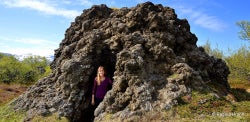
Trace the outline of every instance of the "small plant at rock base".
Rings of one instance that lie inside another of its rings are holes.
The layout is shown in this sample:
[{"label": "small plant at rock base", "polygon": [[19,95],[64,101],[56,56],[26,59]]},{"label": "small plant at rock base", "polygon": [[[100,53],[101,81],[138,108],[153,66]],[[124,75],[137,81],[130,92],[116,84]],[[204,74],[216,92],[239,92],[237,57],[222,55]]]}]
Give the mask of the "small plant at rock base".
[{"label": "small plant at rock base", "polygon": [[171,75],[167,78],[171,78],[174,79],[178,77],[179,75],[175,73]]}]

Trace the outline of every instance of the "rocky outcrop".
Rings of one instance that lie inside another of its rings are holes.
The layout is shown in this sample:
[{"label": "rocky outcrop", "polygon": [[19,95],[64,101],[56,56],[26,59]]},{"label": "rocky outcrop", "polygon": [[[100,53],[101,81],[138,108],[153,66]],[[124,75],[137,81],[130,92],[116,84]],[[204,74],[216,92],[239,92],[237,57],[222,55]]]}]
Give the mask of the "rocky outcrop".
[{"label": "rocky outcrop", "polygon": [[112,9],[104,5],[93,6],[92,8],[84,10],[82,14],[78,16],[68,29],[66,30],[65,37],[60,44],[60,47],[55,51],[54,60],[51,65],[53,72],[47,77],[40,80],[30,88],[14,102],[16,109],[23,109],[27,110],[27,119],[37,114],[44,115],[57,112],[61,116],[65,116],[74,121],[86,120],[89,115],[89,111],[91,92],[91,88],[93,84],[93,80],[96,74],[96,70],[99,65],[103,65],[107,70],[108,76],[112,78],[114,82],[112,89],[108,92],[103,101],[95,111],[95,120],[102,120],[105,115],[112,114],[112,118],[131,118],[134,116],[142,116],[144,112],[148,112],[154,110],[167,110],[178,104],[178,98],[190,95],[192,90],[205,90],[216,93],[216,89],[210,88],[211,84],[224,90],[219,95],[226,94],[230,88],[227,81],[229,70],[224,61],[210,56],[205,53],[204,49],[196,46],[197,38],[194,34],[190,32],[190,27],[188,21],[184,19],[178,19],[174,9],[160,5],[155,5],[149,1],[131,8]]}]

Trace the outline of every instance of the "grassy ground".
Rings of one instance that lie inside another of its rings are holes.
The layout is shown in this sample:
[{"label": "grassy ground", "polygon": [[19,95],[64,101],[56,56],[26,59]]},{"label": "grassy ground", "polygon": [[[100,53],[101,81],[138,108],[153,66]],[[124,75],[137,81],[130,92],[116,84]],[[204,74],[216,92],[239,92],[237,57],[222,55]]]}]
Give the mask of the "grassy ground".
[{"label": "grassy ground", "polygon": [[15,110],[11,109],[11,106],[7,104],[0,106],[0,122],[18,122],[23,120],[25,115],[25,112],[19,111],[13,111]]},{"label": "grassy ground", "polygon": [[238,79],[234,79],[230,78],[228,81],[232,89],[233,88],[237,88],[244,89],[248,92],[250,93],[250,81]]},{"label": "grassy ground", "polygon": [[[147,115],[143,117],[139,116],[134,118],[128,118],[129,122],[129,119],[133,119],[133,121],[142,121],[146,122],[155,121],[199,121],[197,122],[204,121],[218,121],[233,122],[237,121],[244,122],[250,121],[250,81],[237,81],[230,79],[229,82],[232,89],[232,92],[236,98],[238,102],[230,102],[225,99],[227,98],[218,98],[208,93],[202,93],[194,91],[192,95],[192,99],[188,102],[185,98],[179,100],[179,105],[173,108],[168,111],[152,111],[144,114]],[[14,111],[8,103],[15,98],[25,91],[27,87],[22,85],[16,84],[7,85],[5,84],[0,84],[0,122],[14,122],[23,121],[25,114],[25,112],[19,111],[18,112]],[[67,118],[58,118],[56,114],[46,117],[37,116],[31,121],[36,122],[68,122]],[[118,120],[111,119],[112,114],[107,116],[107,121],[122,121]]]},{"label": "grassy ground", "polygon": [[[0,122],[21,122],[23,121],[25,116],[25,112],[23,111],[14,111],[11,107],[13,106],[11,106],[7,104],[5,105],[0,106]],[[47,117],[37,116],[30,121],[34,122],[69,122],[67,118],[64,117],[58,118],[57,114],[53,114]]]},{"label": "grassy ground", "polygon": [[[23,121],[25,116],[25,112],[21,111],[15,111],[13,110],[11,105],[9,105],[9,103],[25,91],[28,87],[28,86],[17,84],[0,84],[0,122],[16,122]],[[68,122],[68,120],[67,119],[62,117],[63,118],[58,118],[56,114],[54,114],[48,117],[46,117],[38,116],[33,119],[32,122]]]}]

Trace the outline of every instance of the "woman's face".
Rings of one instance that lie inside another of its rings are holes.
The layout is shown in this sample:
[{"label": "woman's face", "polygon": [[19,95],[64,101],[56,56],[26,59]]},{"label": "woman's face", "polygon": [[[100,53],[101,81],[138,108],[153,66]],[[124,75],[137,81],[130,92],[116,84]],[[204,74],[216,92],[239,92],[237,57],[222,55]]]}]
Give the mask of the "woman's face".
[{"label": "woman's face", "polygon": [[104,70],[101,66],[98,70],[99,77],[100,76],[104,76]]}]

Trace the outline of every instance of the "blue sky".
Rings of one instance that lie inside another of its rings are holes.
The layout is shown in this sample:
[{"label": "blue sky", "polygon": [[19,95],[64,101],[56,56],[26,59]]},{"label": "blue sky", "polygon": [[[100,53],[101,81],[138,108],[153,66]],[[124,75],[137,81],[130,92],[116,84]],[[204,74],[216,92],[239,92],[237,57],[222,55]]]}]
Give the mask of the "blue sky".
[{"label": "blue sky", "polygon": [[[93,5],[106,4],[110,7],[115,7],[119,8],[124,7],[131,7],[135,6],[139,3],[146,2],[146,0],[0,0],[0,52],[15,54],[19,55],[30,54],[44,56],[54,55],[54,50],[58,48],[60,43],[64,37],[65,31],[69,27],[71,22],[73,22],[75,17],[81,14],[84,9],[88,9]],[[239,39],[238,34],[240,29],[235,23],[242,20],[250,21],[250,14],[248,13],[250,10],[248,0],[151,0],[155,4],[160,4],[174,8],[176,13],[180,19],[187,19],[191,27],[191,32],[195,34],[198,38],[197,46],[204,45],[208,39],[211,44],[212,48],[218,48],[226,53],[227,53],[228,49],[236,50],[244,45],[248,46],[249,42]]]}]

